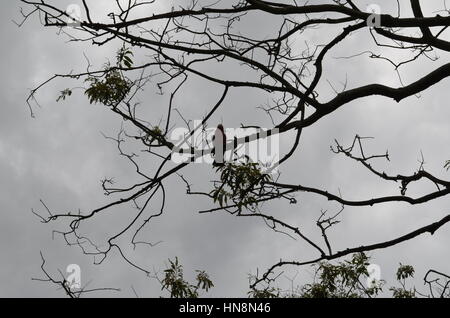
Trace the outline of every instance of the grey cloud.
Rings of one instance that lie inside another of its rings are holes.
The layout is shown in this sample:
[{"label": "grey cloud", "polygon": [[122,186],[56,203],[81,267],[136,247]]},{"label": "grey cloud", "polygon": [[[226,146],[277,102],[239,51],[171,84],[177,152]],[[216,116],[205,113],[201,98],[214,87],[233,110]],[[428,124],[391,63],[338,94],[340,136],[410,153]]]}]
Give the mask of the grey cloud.
[{"label": "grey cloud", "polygon": [[[109,201],[101,192],[99,180],[106,176],[113,176],[123,183],[134,181],[133,168],[118,155],[114,144],[104,139],[100,131],[113,136],[120,127],[120,120],[100,106],[90,105],[79,90],[69,102],[55,103],[58,91],[74,84],[63,81],[48,86],[37,96],[43,108],[35,108],[37,119],[31,119],[25,102],[27,90],[54,73],[83,69],[86,65],[82,53],[87,52],[93,64],[102,65],[105,56],[114,56],[114,46],[93,49],[87,44],[68,44],[52,30],[42,28],[36,21],[29,21],[19,30],[10,20],[18,15],[18,4],[14,0],[2,5],[0,39],[8,46],[3,48],[0,67],[3,71],[0,94],[3,98],[0,125],[0,296],[62,296],[52,285],[32,281],[30,277],[41,277],[39,250],[46,256],[48,269],[54,273],[72,263],[81,264],[83,283],[92,280],[91,286],[121,287],[121,294],[99,294],[110,296],[133,296],[131,285],[143,296],[159,296],[160,288],[157,282],[132,269],[115,252],[100,266],[92,265],[92,258],[83,255],[77,248],[68,248],[60,238],[52,239],[53,226],[42,225],[31,213],[31,208],[44,212],[38,200],[42,199],[55,211],[87,211]],[[450,159],[449,96],[448,81],[443,81],[418,98],[412,97],[399,104],[377,97],[354,102],[304,131],[302,149],[281,171],[285,181],[319,186],[354,199],[396,191],[396,185],[380,182],[355,163],[332,154],[329,149],[335,137],[343,143],[349,143],[356,133],[377,137],[366,145],[375,152],[390,149],[392,162],[378,162],[376,166],[387,171],[407,173],[417,168],[422,149],[429,169],[446,178],[449,174],[442,169],[444,160]],[[184,184],[173,178],[167,186],[171,194],[164,214],[153,223],[143,235],[152,242],[163,241],[154,247],[125,248],[126,253],[140,264],[162,269],[167,258],[179,257],[188,275],[196,269],[205,269],[211,274],[216,286],[211,292],[212,296],[246,296],[248,273],[263,270],[278,260],[313,257],[303,243],[272,232],[260,221],[221,214],[198,215],[197,211],[211,206],[206,200],[184,195]],[[370,208],[346,208],[342,216],[343,220],[331,233],[336,249],[362,243],[368,244],[391,238],[438,219],[448,213],[449,198],[444,198],[425,206],[410,206],[403,204],[383,205]],[[449,231],[444,228],[433,236],[424,236],[382,252],[373,251],[374,261],[381,266],[383,278],[391,281],[398,262],[415,265],[419,276],[431,267],[445,271],[449,271]],[[398,79],[390,66],[377,61],[377,71],[373,70],[373,62],[366,55],[343,63],[341,59],[327,61],[330,82],[337,86],[347,77],[352,88],[375,78],[381,82],[398,83]],[[339,206],[312,195],[300,194],[297,206],[279,202],[270,203],[265,209],[279,212],[285,219],[297,224],[307,233],[319,238],[314,222],[321,209],[338,210]],[[234,90],[223,106],[226,110],[211,119],[231,127],[263,121],[268,126],[270,122],[263,112],[255,112],[253,107],[265,102],[267,97]],[[216,101],[220,93],[215,87],[206,91],[200,82],[188,87],[176,102],[178,108],[193,119],[201,118],[207,106]],[[143,113],[155,122],[165,111],[163,98],[151,93],[155,88],[150,87],[140,97],[144,105]],[[112,217],[98,220],[95,234],[100,237],[112,229],[120,228],[122,215],[133,210],[124,208],[115,210]],[[184,173],[193,183],[204,189],[214,175],[202,165],[196,165]],[[405,82],[410,82],[437,64],[422,62],[403,72]],[[303,269],[296,280],[311,279],[311,269]],[[364,39],[354,38],[346,45],[356,45]],[[298,269],[289,268],[286,275],[294,276]],[[325,100],[333,95],[332,89],[327,88],[329,96],[322,96]],[[338,50],[333,56],[346,53]]]}]

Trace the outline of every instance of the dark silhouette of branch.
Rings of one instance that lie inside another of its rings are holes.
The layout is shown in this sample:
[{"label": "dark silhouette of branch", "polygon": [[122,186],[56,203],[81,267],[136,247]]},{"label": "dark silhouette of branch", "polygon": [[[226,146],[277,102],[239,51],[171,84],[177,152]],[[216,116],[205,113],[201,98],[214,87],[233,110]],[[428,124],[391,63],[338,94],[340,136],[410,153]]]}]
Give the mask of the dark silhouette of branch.
[{"label": "dark silhouette of branch", "polygon": [[[379,25],[369,23],[375,13],[362,11],[354,1],[330,1],[321,4],[251,0],[219,1],[212,3],[197,1],[164,12],[155,9],[157,1],[129,1],[127,5],[116,0],[113,12],[94,13],[88,1],[82,1],[84,17],[74,25],[70,25],[71,15],[63,8],[46,0],[38,1],[21,0],[30,11],[21,11],[22,21],[15,23],[20,27],[34,15],[40,15],[43,26],[57,29],[73,42],[89,42],[94,46],[120,42],[115,64],[110,62],[99,69],[94,69],[87,58],[87,70],[53,75],[30,91],[27,101],[32,117],[39,92],[50,83],[60,79],[82,81],[84,93],[91,104],[100,104],[124,122],[116,137],[105,137],[116,144],[119,153],[131,166],[136,178],[134,183],[122,185],[110,176],[101,181],[102,191],[112,199],[106,204],[88,211],[56,213],[42,201],[45,214],[31,210],[44,223],[58,221],[67,222],[66,230],[53,232],[62,236],[68,245],[77,246],[86,254],[96,257],[94,263],[102,263],[112,249],[116,249],[127,263],[148,275],[150,270],[136,264],[119,243],[120,239],[131,233],[131,246],[144,245],[151,247],[157,244],[141,239],[144,229],[164,213],[166,202],[172,194],[166,192],[166,182],[179,175],[186,186],[186,193],[210,200],[214,206],[199,212],[204,213],[223,211],[241,217],[253,217],[263,220],[269,228],[306,242],[309,247],[321,255],[316,259],[277,263],[251,286],[268,280],[275,269],[285,265],[304,265],[345,256],[354,253],[389,247],[412,239],[426,232],[433,233],[449,221],[449,217],[394,239],[371,245],[349,248],[336,252],[326,232],[339,223],[339,216],[346,206],[371,206],[384,203],[424,204],[446,196],[450,193],[450,182],[425,170],[423,162],[417,171],[407,175],[386,173],[376,168],[374,160],[389,159],[389,154],[366,154],[363,141],[368,138],[356,136],[349,147],[344,147],[336,140],[332,151],[358,163],[382,181],[399,183],[400,193],[380,196],[370,193],[363,199],[353,200],[317,187],[283,181],[283,175],[267,176],[260,164],[246,157],[229,162],[215,170],[215,179],[207,189],[196,190],[183,173],[196,161],[211,155],[213,148],[198,147],[197,135],[218,124],[214,120],[227,110],[228,98],[234,93],[259,94],[269,97],[267,104],[259,106],[269,117],[273,125],[267,129],[254,122],[254,118],[242,118],[242,127],[255,127],[257,132],[227,140],[224,147],[232,154],[252,141],[260,141],[269,136],[295,134],[287,149],[272,166],[281,168],[301,151],[305,130],[352,102],[363,102],[374,96],[382,96],[399,103],[429,89],[450,76],[450,63],[439,63],[439,56],[450,53],[450,42],[444,36],[450,22],[449,12],[444,10],[442,15],[424,16],[419,0],[409,0],[413,16],[404,17],[397,2],[397,16],[383,12],[376,15]],[[349,61],[358,56],[371,58],[394,67],[400,79],[400,85],[386,85],[369,78],[368,84],[350,87],[346,79],[341,89],[336,89],[326,76],[330,70],[329,57],[338,47],[348,48],[348,38],[365,33],[369,48],[350,48],[346,57],[341,57],[339,61]],[[338,203],[342,209],[330,217],[323,210],[316,224],[323,241],[315,242],[294,224],[289,224],[267,208],[267,203],[274,200],[286,200],[291,204],[298,204],[294,195],[299,192],[310,193]],[[80,232],[80,225],[96,217],[108,217],[107,212],[116,207],[129,207],[134,213],[119,231],[106,238],[106,248]],[[189,84],[200,80],[205,89],[219,90],[215,101],[204,105],[204,117],[197,123],[177,109],[177,100]],[[154,84],[160,95],[169,94],[163,117],[157,122],[141,117],[138,96],[150,83]],[[403,79],[399,67],[420,62],[423,57],[437,65],[412,79]],[[240,28],[242,21],[251,23],[253,15],[272,26],[272,34],[256,34]],[[170,134],[176,126],[175,114],[179,115],[187,129],[181,144],[171,141]],[[409,195],[408,186],[423,181],[432,182],[436,188],[418,196]],[[313,32],[320,37],[321,44],[306,40],[303,46],[293,44],[307,32]],[[135,60],[133,51],[145,52],[146,63]],[[222,66],[226,70],[236,68],[240,72],[217,72],[210,66]],[[172,162],[176,154],[189,154],[185,162]],[[407,56],[399,61],[391,54],[391,50],[403,52]],[[69,88],[62,91],[59,102],[73,95]],[[130,143],[141,151],[127,151],[124,145]],[[334,92],[331,97],[322,87],[328,83]],[[144,8],[156,11],[151,15],[140,14]],[[64,285],[64,281],[53,280],[47,275],[48,281]],[[201,145],[212,142],[202,135]],[[448,283],[443,287],[443,295],[448,289]],[[381,53],[375,51],[370,45],[377,47]]]}]

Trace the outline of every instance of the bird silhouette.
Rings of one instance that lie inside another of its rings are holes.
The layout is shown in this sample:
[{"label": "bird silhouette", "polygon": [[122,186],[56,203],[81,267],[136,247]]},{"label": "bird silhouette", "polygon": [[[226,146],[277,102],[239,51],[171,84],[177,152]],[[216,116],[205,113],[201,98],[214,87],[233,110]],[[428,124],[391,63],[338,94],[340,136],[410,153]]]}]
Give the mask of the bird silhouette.
[{"label": "bird silhouette", "polygon": [[216,129],[216,130],[212,139],[213,143],[213,147],[212,152],[211,152],[214,158],[213,165],[215,167],[221,167],[223,166],[225,161],[224,158],[226,147],[227,138],[222,124],[219,124]]}]

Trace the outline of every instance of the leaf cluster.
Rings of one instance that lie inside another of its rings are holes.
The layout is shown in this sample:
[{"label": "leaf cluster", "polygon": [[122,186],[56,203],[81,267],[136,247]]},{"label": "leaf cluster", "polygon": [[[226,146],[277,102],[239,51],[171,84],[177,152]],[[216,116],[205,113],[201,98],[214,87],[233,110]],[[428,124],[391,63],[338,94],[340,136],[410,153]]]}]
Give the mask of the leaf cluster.
[{"label": "leaf cluster", "polygon": [[203,290],[207,292],[210,288],[214,287],[213,283],[209,277],[209,275],[204,271],[197,270],[196,284],[192,284],[185,280],[183,272],[183,266],[179,262],[176,256],[175,261],[169,260],[169,267],[164,271],[165,275],[161,283],[162,285],[162,290],[167,289],[170,293],[170,298],[198,298],[199,294],[199,290]]},{"label": "leaf cluster", "polygon": [[231,202],[240,208],[245,208],[253,210],[258,206],[258,200],[261,196],[261,192],[263,191],[263,184],[271,180],[271,175],[262,173],[258,163],[248,162],[244,163],[228,163],[218,169],[221,171],[220,180],[221,180],[220,185],[216,184],[215,189],[211,192],[214,202],[218,202],[220,206],[224,206]]}]

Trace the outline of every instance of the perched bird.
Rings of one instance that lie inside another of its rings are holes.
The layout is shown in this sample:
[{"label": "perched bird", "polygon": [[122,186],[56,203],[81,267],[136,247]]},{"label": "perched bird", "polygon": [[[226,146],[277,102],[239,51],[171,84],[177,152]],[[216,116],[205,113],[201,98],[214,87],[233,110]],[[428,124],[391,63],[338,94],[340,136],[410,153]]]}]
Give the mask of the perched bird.
[{"label": "perched bird", "polygon": [[223,125],[219,124],[216,129],[216,130],[212,139],[213,143],[213,147],[212,152],[214,159],[213,166],[216,167],[220,167],[224,165],[224,157],[226,149],[226,144],[227,140]]}]

